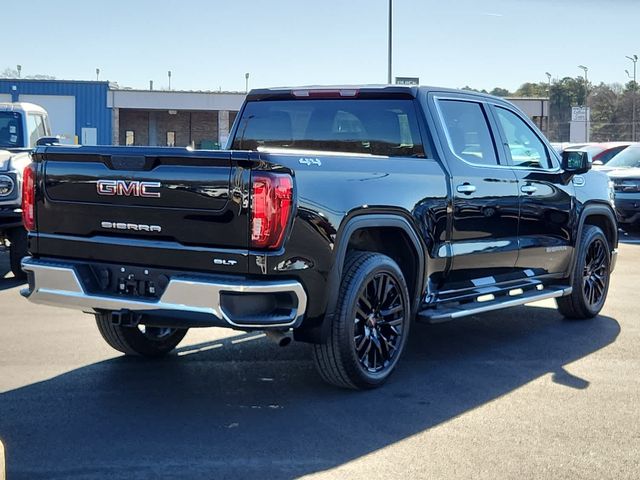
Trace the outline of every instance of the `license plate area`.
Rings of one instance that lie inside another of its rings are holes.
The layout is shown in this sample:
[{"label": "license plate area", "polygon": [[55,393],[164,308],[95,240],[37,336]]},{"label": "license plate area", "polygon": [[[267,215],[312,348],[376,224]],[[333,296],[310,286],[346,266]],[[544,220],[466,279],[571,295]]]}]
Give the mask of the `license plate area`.
[{"label": "license plate area", "polygon": [[84,289],[89,293],[94,294],[151,300],[158,300],[164,292],[170,280],[166,274],[156,269],[144,267],[109,265],[83,265],[78,268]]}]

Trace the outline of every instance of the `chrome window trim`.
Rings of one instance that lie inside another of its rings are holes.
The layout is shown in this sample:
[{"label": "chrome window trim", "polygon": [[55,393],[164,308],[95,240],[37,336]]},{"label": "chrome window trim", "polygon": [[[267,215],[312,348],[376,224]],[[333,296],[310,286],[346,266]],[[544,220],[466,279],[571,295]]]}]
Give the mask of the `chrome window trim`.
[{"label": "chrome window trim", "polygon": [[[456,158],[468,165],[479,168],[498,168],[516,170],[522,170],[553,173],[560,173],[562,170],[559,164],[557,156],[551,155],[552,160],[555,157],[554,168],[550,169],[535,167],[528,167],[509,165],[505,165],[498,163],[494,165],[479,164],[467,161],[456,154],[453,148],[447,127],[440,106],[439,101],[458,101],[478,104],[482,106],[487,105],[503,108],[515,114],[522,119],[519,114],[501,104],[489,101],[488,99],[450,96],[443,96],[435,94],[432,97],[434,102],[438,119],[446,137],[449,150]],[[549,149],[549,146],[541,139],[540,139],[549,152],[554,149]],[[492,135],[495,139],[495,132],[491,132],[491,126],[487,124]],[[499,156],[497,151],[496,154],[499,162]],[[535,135],[539,137],[536,132],[532,130]],[[495,144],[494,148],[498,147]]]}]

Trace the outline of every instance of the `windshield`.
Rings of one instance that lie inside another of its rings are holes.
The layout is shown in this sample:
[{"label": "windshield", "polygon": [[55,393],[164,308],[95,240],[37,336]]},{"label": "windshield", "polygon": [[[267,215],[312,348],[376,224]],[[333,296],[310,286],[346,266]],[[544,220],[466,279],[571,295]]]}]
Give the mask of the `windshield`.
[{"label": "windshield", "polygon": [[325,99],[308,100],[281,100],[249,102],[246,106],[233,143],[232,149],[256,150],[263,147],[357,153],[390,156],[425,156],[418,128],[414,105],[412,100],[354,99],[329,100]]},{"label": "windshield", "polygon": [[0,111],[0,148],[19,148],[23,146],[23,138],[21,114],[17,112]]},{"label": "windshield", "polygon": [[634,145],[636,146],[631,146],[625,149],[614,157],[612,160],[607,163],[607,167],[618,168],[625,168],[640,167],[640,145]]}]

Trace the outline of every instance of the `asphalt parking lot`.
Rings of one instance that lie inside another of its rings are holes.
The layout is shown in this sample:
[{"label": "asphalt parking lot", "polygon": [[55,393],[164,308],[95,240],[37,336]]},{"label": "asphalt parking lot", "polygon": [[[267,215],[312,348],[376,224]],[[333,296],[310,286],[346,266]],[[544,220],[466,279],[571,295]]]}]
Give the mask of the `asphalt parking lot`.
[{"label": "asphalt parking lot", "polygon": [[587,321],[563,321],[550,301],[438,325],[415,325],[409,348],[395,375],[384,388],[368,392],[341,391],[327,386],[316,376],[306,344],[279,348],[262,336],[218,329],[191,331],[174,356],[158,361],[125,358],[105,345],[89,315],[30,304],[18,296],[20,286],[10,277],[5,254],[0,254],[0,440],[5,446],[7,479],[268,478],[401,478],[492,479],[503,478],[640,479],[640,316],[637,302],[640,279],[640,235],[624,236],[607,304],[600,317]]}]

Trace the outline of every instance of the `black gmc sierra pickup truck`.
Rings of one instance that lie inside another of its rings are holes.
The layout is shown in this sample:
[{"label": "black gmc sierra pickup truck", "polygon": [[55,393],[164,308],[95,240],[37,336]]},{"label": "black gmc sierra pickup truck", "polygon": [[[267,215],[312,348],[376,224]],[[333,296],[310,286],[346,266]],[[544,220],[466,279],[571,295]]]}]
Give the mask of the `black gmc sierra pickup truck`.
[{"label": "black gmc sierra pickup truck", "polygon": [[322,377],[333,385],[367,389],[382,384],[398,364],[413,321],[440,322],[553,297],[564,317],[581,319],[595,316],[603,307],[616,257],[618,238],[612,188],[605,174],[590,170],[589,157],[578,151],[559,156],[525,114],[503,99],[474,93],[428,87],[366,86],[252,90],[232,128],[228,151],[141,147],[40,147],[24,173],[23,213],[31,253],[22,263],[30,285],[21,293],[33,302],[82,310],[95,315],[100,333],[112,347],[127,354],[158,356],[173,350],[191,327],[219,326],[243,330],[264,330],[281,340],[292,331],[294,339],[312,343],[314,360]]}]

